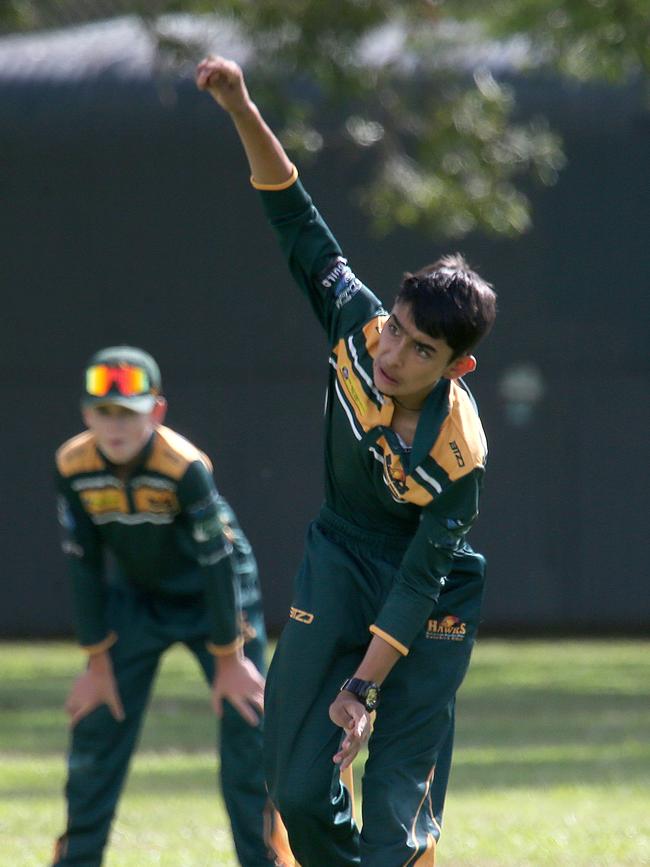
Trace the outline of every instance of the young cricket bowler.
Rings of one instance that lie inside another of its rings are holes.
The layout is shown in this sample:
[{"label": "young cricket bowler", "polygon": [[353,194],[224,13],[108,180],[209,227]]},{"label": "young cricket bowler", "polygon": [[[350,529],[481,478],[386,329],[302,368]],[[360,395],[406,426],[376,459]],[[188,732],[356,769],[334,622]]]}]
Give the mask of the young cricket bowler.
[{"label": "young cricket bowler", "polygon": [[55,848],[54,865],[99,867],[161,655],[174,643],[181,642],[194,654],[212,690],[212,705],[220,721],[221,783],[238,857],[242,867],[268,867],[276,862],[264,839],[275,819],[269,807],[262,766],[262,713],[266,638],[256,563],[250,546],[226,500],[216,492],[210,460],[190,442],[162,424],[166,410],[159,369],[151,355],[136,347],[118,346],[98,351],[86,366],[81,406],[87,430],[61,445],[56,456],[59,515],[71,575],[77,636],[88,658],[86,671],[74,682],[66,704],[72,727],[66,790],[68,823]]},{"label": "young cricket bowler", "polygon": [[[298,179],[296,169],[250,99],[240,68],[233,61],[212,57],[199,63],[196,80],[231,116],[250,163],[252,185],[258,190],[293,274],[326,331],[331,348],[326,416],[326,503],[309,529],[290,614],[270,669],[266,690],[265,765],[270,795],[285,821],[293,853],[302,867],[391,867],[434,864],[451,761],[455,697],[465,674],[477,630],[484,580],[484,560],[465,539],[476,516],[486,457],[486,443],[476,407],[462,377],[476,367],[470,351],[492,326],[496,308],[494,291],[457,254],[405,275],[390,314],[351,270],[336,241]],[[352,819],[350,797],[339,776],[369,738],[363,783],[363,827],[360,835]],[[371,737],[370,713],[377,710]]]}]

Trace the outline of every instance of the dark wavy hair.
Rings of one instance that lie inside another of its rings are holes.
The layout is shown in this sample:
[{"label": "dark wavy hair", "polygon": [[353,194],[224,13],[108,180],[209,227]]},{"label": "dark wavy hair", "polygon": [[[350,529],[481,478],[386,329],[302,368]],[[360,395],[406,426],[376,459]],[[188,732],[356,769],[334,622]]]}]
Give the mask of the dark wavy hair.
[{"label": "dark wavy hair", "polygon": [[496,314],[496,295],[491,285],[472,270],[462,255],[458,253],[444,256],[414,273],[405,272],[395,302],[409,303],[416,328],[434,338],[444,338],[452,350],[454,359],[467,353],[491,330]]}]

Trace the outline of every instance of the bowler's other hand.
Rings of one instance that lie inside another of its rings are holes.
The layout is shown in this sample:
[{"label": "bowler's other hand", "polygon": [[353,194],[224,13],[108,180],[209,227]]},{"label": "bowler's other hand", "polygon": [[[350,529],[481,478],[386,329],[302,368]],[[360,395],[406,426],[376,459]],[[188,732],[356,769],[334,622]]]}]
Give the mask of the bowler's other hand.
[{"label": "bowler's other hand", "polygon": [[263,713],[264,707],[264,692],[265,680],[253,663],[248,659],[237,652],[226,656],[217,656],[215,674],[212,689],[212,707],[219,718],[223,717],[223,700],[227,699],[239,713],[249,725],[256,726],[259,722],[259,715]]},{"label": "bowler's other hand", "polygon": [[341,691],[330,706],[329,713],[330,719],[344,730],[345,736],[337,753],[333,756],[333,761],[340,766],[340,771],[344,770],[351,764],[363,745],[367,742],[371,731],[371,723],[370,714],[356,696],[349,692]]},{"label": "bowler's other hand", "polygon": [[74,728],[78,722],[102,704],[106,704],[113,717],[119,722],[123,721],[125,716],[115,679],[111,669],[99,672],[90,668],[75,680],[65,704],[65,708],[70,717],[70,727]]},{"label": "bowler's other hand", "polygon": [[244,82],[244,78],[241,68],[235,62],[219,56],[210,55],[198,64],[195,78],[197,87],[201,90],[209,92],[218,104],[225,110],[231,114],[236,114],[248,108],[250,104],[250,98]]}]

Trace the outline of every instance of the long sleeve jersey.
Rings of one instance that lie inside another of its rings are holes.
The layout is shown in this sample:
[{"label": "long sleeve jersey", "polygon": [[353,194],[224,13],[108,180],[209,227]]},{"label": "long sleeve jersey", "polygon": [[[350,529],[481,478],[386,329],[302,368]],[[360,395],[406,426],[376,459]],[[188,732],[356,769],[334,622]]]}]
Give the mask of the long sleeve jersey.
[{"label": "long sleeve jersey", "polygon": [[431,392],[421,412],[412,448],[405,446],[390,426],[395,404],[374,386],[372,366],[381,331],[388,315],[381,302],[353,273],[337,242],[298,179],[291,184],[259,188],[266,214],[275,230],[295,280],[307,296],[331,346],[328,393],[325,417],[325,499],[328,507],[354,525],[401,540],[406,548],[391,591],[370,628],[405,655],[424,623],[452,566],[470,550],[464,538],[476,516],[487,451],[485,437],[473,398],[462,381],[440,380]]},{"label": "long sleeve jersey", "polygon": [[228,504],[216,491],[210,459],[182,436],[163,426],[158,426],[140,457],[139,465],[124,482],[98,449],[94,435],[88,430],[65,442],[55,453],[59,519],[63,535],[63,549],[69,561],[77,635],[82,646],[91,653],[109,647],[118,637],[110,632],[107,617],[107,585],[104,574],[106,550],[110,551],[123,578],[139,590],[173,597],[205,594],[211,625],[208,647],[217,655],[228,652],[241,644],[238,590],[238,573],[251,558],[250,548]]}]

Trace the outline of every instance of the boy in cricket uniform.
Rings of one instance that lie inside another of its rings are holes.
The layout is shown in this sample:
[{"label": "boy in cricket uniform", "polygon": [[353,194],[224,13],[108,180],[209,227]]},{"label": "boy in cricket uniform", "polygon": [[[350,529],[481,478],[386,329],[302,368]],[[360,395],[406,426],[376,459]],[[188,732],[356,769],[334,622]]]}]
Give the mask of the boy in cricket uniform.
[{"label": "boy in cricket uniform", "polygon": [[[253,186],[258,190],[294,276],[327,333],[331,349],[325,421],[326,490],[324,507],[310,526],[289,617],[272,663],[266,690],[265,762],[269,791],[287,826],[291,847],[301,867],[433,865],[451,759],[455,695],[467,668],[477,629],[484,579],[484,562],[465,539],[476,516],[487,448],[474,401],[461,378],[476,367],[470,350],[489,331],[495,316],[495,293],[459,256],[449,256],[404,278],[390,313],[352,272],[335,239],[298,180],[295,168],[249,96],[238,65],[214,56],[199,64],[196,81],[230,114],[249,161]],[[360,836],[351,815],[349,794],[338,778],[370,736],[371,711],[377,711],[363,779],[363,829]]]},{"label": "boy in cricket uniform", "polygon": [[135,347],[119,346],[99,351],[85,369],[82,411],[87,430],[63,444],[56,453],[56,472],[64,552],[69,560],[77,636],[88,661],[85,672],[75,681],[66,704],[72,727],[66,790],[68,813],[67,828],[57,842],[54,865],[99,867],[161,655],[173,644],[181,641],[194,654],[211,689],[213,709],[220,718],[221,783],[238,857],[243,867],[263,867],[275,863],[264,839],[264,814],[268,803],[261,765],[265,632],[255,558],[230,506],[216,491],[209,459],[190,442],[162,424],[166,410],[158,365],[149,354]]}]

